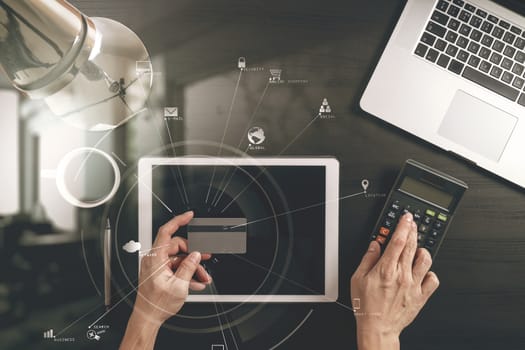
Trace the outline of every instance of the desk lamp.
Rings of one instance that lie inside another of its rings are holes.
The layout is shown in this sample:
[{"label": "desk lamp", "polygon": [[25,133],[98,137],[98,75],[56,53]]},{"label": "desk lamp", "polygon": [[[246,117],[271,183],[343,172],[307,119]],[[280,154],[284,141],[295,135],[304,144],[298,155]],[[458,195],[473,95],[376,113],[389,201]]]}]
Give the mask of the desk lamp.
[{"label": "desk lamp", "polygon": [[14,87],[30,98],[44,100],[53,113],[70,123],[85,130],[96,131],[108,130],[122,124],[142,110],[152,85],[152,68],[149,55],[143,43],[134,32],[118,22],[107,18],[87,17],[65,0],[0,0],[0,67]]}]

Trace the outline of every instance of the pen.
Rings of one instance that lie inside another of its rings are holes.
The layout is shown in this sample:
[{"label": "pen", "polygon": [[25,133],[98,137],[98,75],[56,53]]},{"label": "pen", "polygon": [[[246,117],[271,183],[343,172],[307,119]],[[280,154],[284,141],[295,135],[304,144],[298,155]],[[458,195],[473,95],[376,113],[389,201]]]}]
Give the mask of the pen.
[{"label": "pen", "polygon": [[103,251],[104,257],[104,294],[105,304],[106,308],[109,308],[111,304],[111,230],[110,221],[108,217],[105,230]]}]

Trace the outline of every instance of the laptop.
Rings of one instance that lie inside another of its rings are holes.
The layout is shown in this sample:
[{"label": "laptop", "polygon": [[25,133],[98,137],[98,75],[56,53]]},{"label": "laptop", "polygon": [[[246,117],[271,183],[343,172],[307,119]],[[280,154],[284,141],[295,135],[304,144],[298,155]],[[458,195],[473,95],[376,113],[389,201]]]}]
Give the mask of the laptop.
[{"label": "laptop", "polygon": [[195,214],[194,218],[187,226],[180,228],[176,235],[187,239],[189,250],[212,253],[212,259],[202,263],[213,279],[213,283],[201,292],[191,291],[187,302],[288,302],[333,302],[337,300],[338,288],[339,162],[333,158],[283,158],[225,158],[203,157],[177,157],[172,158],[142,158],[138,165],[139,240],[143,252],[148,252],[160,226],[177,214],[192,208]]},{"label": "laptop", "polygon": [[525,188],[525,3],[519,0],[408,0],[401,16],[360,102],[362,109],[390,123],[461,157],[520,186]]}]

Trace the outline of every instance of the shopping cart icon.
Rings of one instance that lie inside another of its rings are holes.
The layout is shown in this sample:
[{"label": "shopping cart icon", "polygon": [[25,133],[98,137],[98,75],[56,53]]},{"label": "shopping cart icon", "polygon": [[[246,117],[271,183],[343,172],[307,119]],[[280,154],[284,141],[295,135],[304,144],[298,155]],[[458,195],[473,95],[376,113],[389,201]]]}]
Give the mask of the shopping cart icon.
[{"label": "shopping cart icon", "polygon": [[269,70],[271,75],[269,79],[269,82],[272,83],[280,83],[281,81],[281,79],[282,69],[271,69]]}]

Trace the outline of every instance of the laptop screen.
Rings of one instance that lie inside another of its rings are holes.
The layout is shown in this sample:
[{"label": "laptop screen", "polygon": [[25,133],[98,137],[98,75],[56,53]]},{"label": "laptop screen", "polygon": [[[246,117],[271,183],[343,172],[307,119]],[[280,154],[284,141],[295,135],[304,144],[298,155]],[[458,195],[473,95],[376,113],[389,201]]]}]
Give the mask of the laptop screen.
[{"label": "laptop screen", "polygon": [[497,3],[507,8],[524,16],[525,16],[525,3],[521,0],[493,0]]}]

